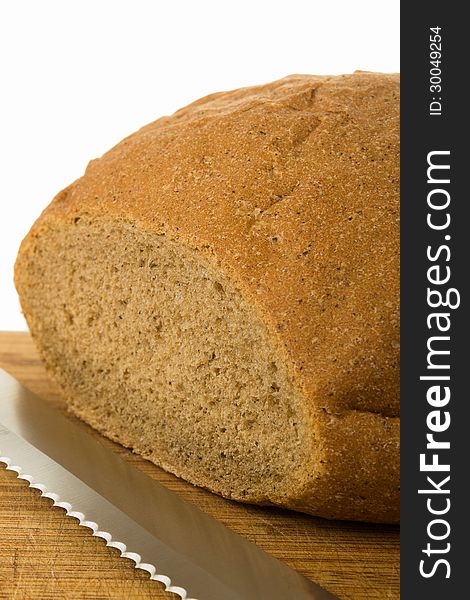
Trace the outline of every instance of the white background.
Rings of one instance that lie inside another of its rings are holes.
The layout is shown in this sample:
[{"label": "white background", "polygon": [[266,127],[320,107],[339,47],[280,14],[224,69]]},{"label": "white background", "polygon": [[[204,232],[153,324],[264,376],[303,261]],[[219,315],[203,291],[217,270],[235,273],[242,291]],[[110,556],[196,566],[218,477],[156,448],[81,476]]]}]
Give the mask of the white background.
[{"label": "white background", "polygon": [[82,174],[89,160],[100,155],[125,136],[149,122],[211,92],[270,81],[294,73],[334,74],[351,72],[357,69],[390,72],[399,70],[399,0],[286,0],[188,1],[132,0],[1,0],[0,8],[0,330],[26,329],[12,281],[13,266],[19,244],[34,220],[57,192]]}]

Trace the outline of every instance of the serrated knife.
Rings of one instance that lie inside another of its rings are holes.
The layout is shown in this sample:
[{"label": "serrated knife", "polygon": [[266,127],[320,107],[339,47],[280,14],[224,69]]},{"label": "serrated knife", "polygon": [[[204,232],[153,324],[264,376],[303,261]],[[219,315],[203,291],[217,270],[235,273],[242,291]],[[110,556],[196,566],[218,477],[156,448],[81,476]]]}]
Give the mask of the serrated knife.
[{"label": "serrated knife", "polygon": [[132,466],[57,410],[48,405],[0,368],[0,461],[57,505],[65,509],[68,515],[78,518],[81,525],[91,528],[94,535],[104,538],[109,546],[117,547],[124,557],[133,559],[137,568],[147,571],[152,579],[163,582],[167,590],[177,594],[184,600],[336,600],[334,596],[231,530]]}]

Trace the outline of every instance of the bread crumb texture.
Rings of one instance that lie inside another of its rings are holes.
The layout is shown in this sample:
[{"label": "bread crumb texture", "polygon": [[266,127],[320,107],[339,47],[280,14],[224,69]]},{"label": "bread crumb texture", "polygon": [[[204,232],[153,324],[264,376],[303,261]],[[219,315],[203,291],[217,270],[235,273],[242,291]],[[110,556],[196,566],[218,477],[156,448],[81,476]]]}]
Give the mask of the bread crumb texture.
[{"label": "bread crumb texture", "polygon": [[26,319],[49,373],[59,384],[71,410],[100,431],[175,474],[229,498],[263,504],[273,504],[330,518],[393,522],[399,519],[399,76],[362,72],[336,77],[296,75],[265,85],[211,95],[144,127],[89,164],[84,176],[57,195],[22,242],[15,269],[15,280]]}]

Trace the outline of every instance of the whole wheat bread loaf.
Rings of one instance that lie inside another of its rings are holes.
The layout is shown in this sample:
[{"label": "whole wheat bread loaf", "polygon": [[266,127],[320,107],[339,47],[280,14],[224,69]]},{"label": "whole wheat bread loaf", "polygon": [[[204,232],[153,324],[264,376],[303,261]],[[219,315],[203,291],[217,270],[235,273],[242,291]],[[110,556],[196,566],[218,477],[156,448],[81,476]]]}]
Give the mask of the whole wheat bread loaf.
[{"label": "whole wheat bread loaf", "polygon": [[71,410],[98,430],[180,477],[235,500],[280,506],[332,518],[395,522],[399,514],[399,76],[361,72],[338,77],[292,76],[269,84],[208,96],[139,130],[88,166],[85,175],[56,196],[23,241],[16,264],[15,279],[24,313],[47,369],[60,386]]}]

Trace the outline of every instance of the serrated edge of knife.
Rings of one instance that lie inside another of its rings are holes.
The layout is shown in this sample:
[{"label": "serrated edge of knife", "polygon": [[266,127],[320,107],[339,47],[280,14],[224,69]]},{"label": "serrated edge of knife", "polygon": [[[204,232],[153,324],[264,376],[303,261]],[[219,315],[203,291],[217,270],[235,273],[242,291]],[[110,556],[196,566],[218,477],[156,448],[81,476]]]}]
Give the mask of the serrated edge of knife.
[{"label": "serrated edge of knife", "polygon": [[48,498],[53,501],[53,506],[63,508],[67,516],[77,519],[80,526],[85,527],[92,530],[92,536],[101,538],[105,540],[107,546],[118,549],[120,553],[120,557],[130,559],[135,563],[134,568],[146,571],[149,575],[151,580],[159,581],[165,585],[165,591],[179,595],[182,600],[195,600],[197,599],[188,597],[188,593],[185,588],[172,585],[171,578],[163,574],[157,573],[157,567],[150,563],[145,563],[141,562],[141,556],[135,552],[128,552],[126,544],[114,539],[111,533],[99,529],[98,523],[86,520],[85,514],[79,511],[74,511],[71,503],[60,499],[59,495],[51,491],[48,491],[45,485],[35,481],[33,477],[24,473],[20,466],[12,464],[14,462],[9,457],[0,455],[0,465],[5,464],[5,470],[13,471],[17,474],[17,478],[28,482],[30,488],[39,490],[42,497]]}]

